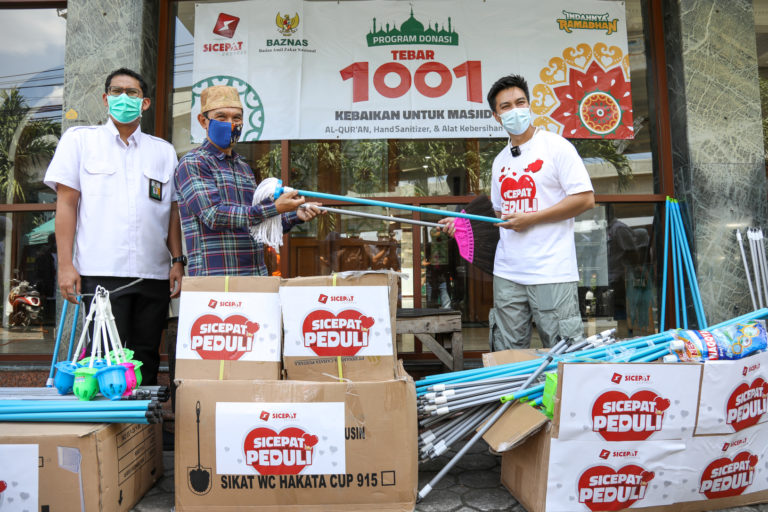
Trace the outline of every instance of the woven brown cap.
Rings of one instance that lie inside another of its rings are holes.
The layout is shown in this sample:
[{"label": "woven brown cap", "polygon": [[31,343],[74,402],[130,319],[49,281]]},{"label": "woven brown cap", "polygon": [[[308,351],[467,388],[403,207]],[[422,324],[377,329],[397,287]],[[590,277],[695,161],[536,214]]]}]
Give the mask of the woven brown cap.
[{"label": "woven brown cap", "polygon": [[230,107],[243,109],[238,92],[234,87],[223,85],[215,85],[204,89],[201,93],[201,113],[205,113],[212,110]]}]

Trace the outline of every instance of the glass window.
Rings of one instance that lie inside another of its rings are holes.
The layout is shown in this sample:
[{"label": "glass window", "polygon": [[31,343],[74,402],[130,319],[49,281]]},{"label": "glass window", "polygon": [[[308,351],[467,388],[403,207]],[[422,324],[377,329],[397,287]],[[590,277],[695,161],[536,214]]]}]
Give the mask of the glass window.
[{"label": "glass window", "polygon": [[28,213],[10,213],[0,214],[0,275],[2,279],[3,314],[0,329],[0,354],[29,353],[51,353],[54,339],[53,330],[56,314],[56,268],[57,254],[54,233],[54,212],[32,212]]},{"label": "glass window", "polygon": [[659,225],[655,204],[609,204],[598,206],[576,218],[576,238],[577,258],[580,277],[579,288],[580,310],[585,323],[585,331],[589,335],[616,327],[618,336],[622,338],[654,333],[658,324],[657,283],[654,240],[656,230]]},{"label": "glass window", "polygon": [[55,194],[42,183],[44,173],[56,147],[61,127],[66,19],[55,9],[15,10],[2,10],[0,18],[0,111],[0,204],[23,203],[49,203],[55,201]]},{"label": "glass window", "polygon": [[[289,276],[322,274],[349,269],[396,268],[411,278],[402,280],[401,301],[402,307],[449,307],[461,310],[466,334],[471,328],[471,349],[487,349],[487,314],[492,305],[492,277],[462,261],[454,243],[445,244],[440,235],[428,227],[330,213],[316,221],[296,228],[290,233]],[[410,202],[413,197],[436,209],[456,209],[460,204],[445,205],[446,198],[490,193],[491,163],[507,141],[500,139],[456,139],[310,140],[290,141],[289,168],[283,177],[291,187],[345,196],[388,197]],[[654,203],[625,205],[601,205],[577,218],[576,235],[580,275],[579,298],[587,332],[616,326],[623,335],[652,332],[656,321],[655,262],[650,249],[655,216]],[[647,62],[642,0],[626,0],[628,55],[623,55],[629,63],[634,135],[630,140],[571,139],[584,160],[597,194],[654,194],[646,68]],[[173,142],[180,154],[190,149],[190,112],[195,85],[192,80],[195,2],[176,2],[176,28],[173,79]],[[275,141],[239,144],[236,150],[246,155],[258,177],[281,176],[281,145]],[[411,211],[345,205],[340,208],[399,217],[416,217]],[[277,268],[278,254],[267,255],[269,269]],[[423,220],[438,220],[438,216],[418,215]],[[532,89],[538,77],[528,77]]]}]

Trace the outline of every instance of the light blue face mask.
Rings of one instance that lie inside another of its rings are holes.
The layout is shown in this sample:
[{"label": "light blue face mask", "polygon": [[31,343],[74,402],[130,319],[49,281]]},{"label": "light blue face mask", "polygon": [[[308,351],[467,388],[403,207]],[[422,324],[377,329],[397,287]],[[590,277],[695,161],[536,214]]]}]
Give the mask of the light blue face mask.
[{"label": "light blue face mask", "polygon": [[527,130],[531,123],[531,116],[530,109],[519,107],[503,112],[499,117],[504,128],[510,133],[514,135],[521,135]]},{"label": "light blue face mask", "polygon": [[107,95],[109,114],[118,122],[124,124],[132,122],[141,116],[141,109],[143,98],[137,97],[129,97],[124,93],[118,96]]}]

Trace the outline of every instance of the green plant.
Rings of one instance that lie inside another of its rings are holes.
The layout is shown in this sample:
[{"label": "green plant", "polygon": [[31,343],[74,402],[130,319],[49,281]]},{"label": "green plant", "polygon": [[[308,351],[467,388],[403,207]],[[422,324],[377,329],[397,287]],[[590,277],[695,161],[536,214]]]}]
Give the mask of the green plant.
[{"label": "green plant", "polygon": [[20,177],[24,175],[22,171],[34,165],[42,163],[53,155],[61,132],[60,125],[46,119],[36,119],[32,117],[33,112],[17,88],[7,90],[0,90],[0,194],[11,199],[19,198],[23,201],[24,195]]},{"label": "green plant", "polygon": [[632,170],[627,157],[623,154],[618,152],[617,147],[612,140],[592,139],[570,139],[577,150],[582,159],[587,158],[599,158],[609,163],[616,169],[618,180],[618,190],[622,191],[628,188],[632,179]]}]

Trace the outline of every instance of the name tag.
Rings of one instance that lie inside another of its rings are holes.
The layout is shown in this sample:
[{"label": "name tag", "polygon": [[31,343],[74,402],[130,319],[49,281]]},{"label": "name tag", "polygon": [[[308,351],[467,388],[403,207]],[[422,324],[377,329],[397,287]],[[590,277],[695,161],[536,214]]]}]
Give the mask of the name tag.
[{"label": "name tag", "polygon": [[149,198],[159,201],[162,201],[162,183],[154,179],[150,179],[149,184]]}]

